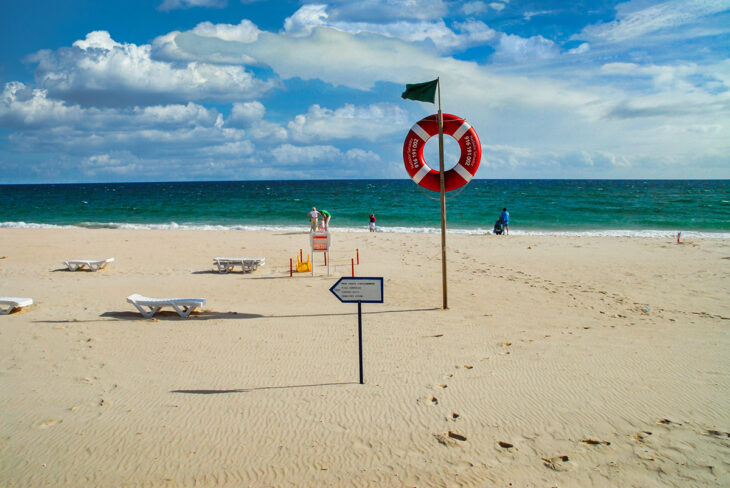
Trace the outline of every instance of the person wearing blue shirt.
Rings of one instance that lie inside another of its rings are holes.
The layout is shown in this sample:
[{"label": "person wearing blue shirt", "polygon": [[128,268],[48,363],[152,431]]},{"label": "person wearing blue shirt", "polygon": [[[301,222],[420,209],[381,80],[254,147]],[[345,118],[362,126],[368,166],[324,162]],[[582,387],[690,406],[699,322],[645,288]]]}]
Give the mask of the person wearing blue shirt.
[{"label": "person wearing blue shirt", "polygon": [[509,234],[509,217],[510,217],[509,213],[506,208],[503,208],[502,212],[500,216],[500,220],[502,223],[504,230],[504,234],[507,235]]}]

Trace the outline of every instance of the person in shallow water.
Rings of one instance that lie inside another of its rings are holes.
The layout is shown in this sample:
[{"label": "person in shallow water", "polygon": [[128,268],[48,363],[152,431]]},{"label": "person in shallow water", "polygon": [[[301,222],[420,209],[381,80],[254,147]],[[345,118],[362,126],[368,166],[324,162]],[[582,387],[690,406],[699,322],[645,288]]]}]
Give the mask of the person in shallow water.
[{"label": "person in shallow water", "polygon": [[499,235],[503,234],[503,228],[502,224],[501,219],[498,219],[495,223],[494,225],[493,232],[495,235]]},{"label": "person in shallow water", "polygon": [[504,234],[507,235],[509,234],[509,223],[510,215],[506,208],[503,208],[502,212],[500,216],[500,220],[504,229]]}]

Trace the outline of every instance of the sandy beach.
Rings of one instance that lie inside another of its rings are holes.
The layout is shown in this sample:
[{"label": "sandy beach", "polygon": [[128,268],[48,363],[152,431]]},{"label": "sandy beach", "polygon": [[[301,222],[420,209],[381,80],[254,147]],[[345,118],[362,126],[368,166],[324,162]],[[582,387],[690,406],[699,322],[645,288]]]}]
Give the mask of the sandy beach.
[{"label": "sandy beach", "polygon": [[[289,260],[309,246],[308,233],[290,232],[0,228],[0,295],[34,298],[35,305],[0,318],[0,485],[69,487],[172,486],[587,487],[730,486],[730,241],[718,239],[674,240],[648,238],[448,235],[449,310],[441,310],[440,236],[427,234],[335,233],[330,277],[317,254],[316,275],[289,275]],[[384,304],[363,304],[364,385],[358,384],[357,305],[340,303],[328,290],[340,276],[351,276],[351,260],[360,249],[355,275],[384,277]],[[145,320],[125,299],[134,292],[153,297],[200,297],[208,300],[203,310],[184,319],[169,311]],[[213,272],[212,259],[217,256],[264,256],[267,264],[251,274]],[[62,263],[68,259],[108,259],[116,261],[100,272],[66,271]]]}]

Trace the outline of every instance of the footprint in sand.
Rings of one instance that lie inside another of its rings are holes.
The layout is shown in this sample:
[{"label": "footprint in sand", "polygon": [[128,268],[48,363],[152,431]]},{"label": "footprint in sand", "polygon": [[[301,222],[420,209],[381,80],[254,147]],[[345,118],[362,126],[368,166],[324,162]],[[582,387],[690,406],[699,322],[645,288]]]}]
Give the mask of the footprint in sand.
[{"label": "footprint in sand", "polygon": [[432,396],[431,397],[421,398],[417,399],[417,403],[421,404],[432,405],[438,405],[438,400],[436,397]]},{"label": "footprint in sand", "polygon": [[562,455],[549,458],[542,458],[545,466],[555,471],[563,472],[567,471],[573,467],[574,463],[570,461],[569,457],[566,455]]},{"label": "footprint in sand", "polygon": [[459,443],[466,442],[467,438],[463,435],[452,431],[447,431],[449,432],[438,434],[434,434],[434,436],[439,443],[445,446],[449,447],[453,447],[459,445]]},{"label": "footprint in sand", "polygon": [[41,430],[43,430],[51,427],[57,424],[62,422],[62,420],[60,419],[47,419],[34,424],[34,428]]}]

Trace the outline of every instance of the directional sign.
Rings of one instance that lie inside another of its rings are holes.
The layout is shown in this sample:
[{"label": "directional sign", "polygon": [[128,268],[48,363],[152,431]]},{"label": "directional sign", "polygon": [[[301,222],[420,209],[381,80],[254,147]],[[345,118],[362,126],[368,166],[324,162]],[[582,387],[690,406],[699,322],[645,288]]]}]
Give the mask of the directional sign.
[{"label": "directional sign", "polygon": [[329,289],[342,303],[383,303],[383,277],[342,277]]}]

